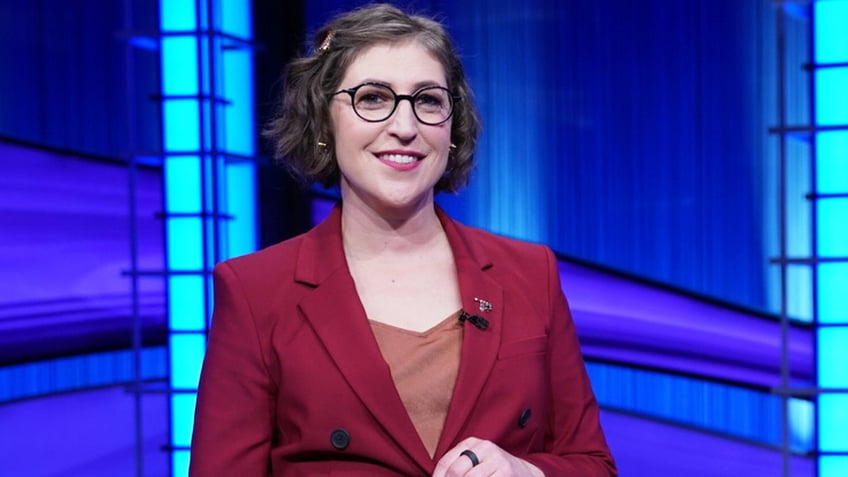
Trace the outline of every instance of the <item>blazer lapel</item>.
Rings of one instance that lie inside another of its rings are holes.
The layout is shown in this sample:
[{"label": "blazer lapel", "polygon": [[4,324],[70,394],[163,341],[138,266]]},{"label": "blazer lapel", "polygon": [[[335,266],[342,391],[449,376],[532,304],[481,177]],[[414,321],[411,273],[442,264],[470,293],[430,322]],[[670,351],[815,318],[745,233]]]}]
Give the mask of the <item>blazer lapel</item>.
[{"label": "blazer lapel", "polygon": [[429,470],[432,461],[421,442],[396,389],[388,366],[383,358],[369,325],[364,309],[359,299],[345,260],[341,238],[340,206],[337,206],[327,219],[305,236],[299,253],[295,279],[299,282],[315,287],[299,304],[300,309],[307,318],[341,373],[362,402],[386,431],[410,457],[423,469]]},{"label": "blazer lapel", "polygon": [[441,210],[437,208],[454,254],[458,276],[463,310],[472,315],[478,315],[488,320],[488,327],[481,329],[469,322],[465,322],[460,365],[454,390],[445,423],[436,452],[436,456],[441,456],[455,444],[466,423],[495,363],[501,340],[503,301],[503,288],[484,272],[493,265],[483,250],[464,233],[461,226],[446,216]]}]

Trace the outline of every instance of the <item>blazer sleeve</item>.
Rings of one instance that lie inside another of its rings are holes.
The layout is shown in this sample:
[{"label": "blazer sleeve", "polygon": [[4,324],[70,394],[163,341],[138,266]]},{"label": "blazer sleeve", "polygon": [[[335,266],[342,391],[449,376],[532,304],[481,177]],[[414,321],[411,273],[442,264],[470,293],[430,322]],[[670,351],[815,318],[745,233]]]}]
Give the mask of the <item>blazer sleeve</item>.
[{"label": "blazer sleeve", "polygon": [[253,311],[233,267],[226,261],[216,266],[213,274],[215,307],[198,391],[189,476],[196,477],[235,475],[248,477],[269,475],[270,449],[274,430],[275,387],[262,352],[263,343],[258,332]]},{"label": "blazer sleeve", "polygon": [[551,250],[546,247],[548,271],[548,308],[551,312],[548,351],[548,367],[550,376],[551,410],[544,445],[545,452],[531,454],[525,458],[536,465],[548,476],[607,477],[617,475],[617,470],[600,425],[598,405],[587,374],[573,320],[561,287],[556,259]]}]

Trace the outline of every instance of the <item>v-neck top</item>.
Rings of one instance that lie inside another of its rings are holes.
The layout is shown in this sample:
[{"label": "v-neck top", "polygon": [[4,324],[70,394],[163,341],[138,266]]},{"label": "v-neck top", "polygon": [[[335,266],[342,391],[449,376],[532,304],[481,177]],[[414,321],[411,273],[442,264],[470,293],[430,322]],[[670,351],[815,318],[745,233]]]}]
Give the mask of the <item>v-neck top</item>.
[{"label": "v-neck top", "polygon": [[463,332],[463,328],[458,321],[459,311],[422,333],[370,320],[371,327],[382,354],[390,369],[397,390],[409,416],[430,456],[434,455],[443,429],[459,366]]}]

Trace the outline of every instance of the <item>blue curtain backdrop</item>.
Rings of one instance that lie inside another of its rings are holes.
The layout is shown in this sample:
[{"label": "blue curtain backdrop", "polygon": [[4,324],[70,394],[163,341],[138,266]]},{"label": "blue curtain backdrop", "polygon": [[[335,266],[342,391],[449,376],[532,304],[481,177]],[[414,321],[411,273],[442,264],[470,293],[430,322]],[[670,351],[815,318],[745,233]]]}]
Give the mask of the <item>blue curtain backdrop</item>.
[{"label": "blue curtain backdrop", "polygon": [[[774,140],[766,133],[774,118],[774,6],[766,1],[707,0],[674,2],[662,0],[482,1],[421,0],[399,4],[441,17],[457,40],[484,119],[476,173],[469,188],[456,197],[441,197],[446,208],[460,220],[505,234],[549,244],[558,252],[746,306],[769,309],[769,249],[776,233],[772,196]],[[127,71],[120,28],[123,2],[50,1],[24,2],[0,0],[0,30],[9,36],[0,46],[0,135],[96,155],[121,156],[130,144],[125,118],[135,110],[137,150],[158,149],[158,111],[150,96],[157,92],[156,53],[136,47]],[[307,31],[312,31],[331,16],[364,1],[313,0],[306,3]],[[145,31],[156,25],[155,8],[147,1],[132,1],[134,30]],[[130,77],[136,96],[125,100]]]},{"label": "blue curtain backdrop", "polygon": [[[119,158],[132,153],[154,154],[159,148],[159,109],[154,97],[159,90],[158,55],[155,41],[140,36],[157,31],[158,0],[104,1],[74,0],[0,0],[0,32],[4,36],[0,46],[0,136],[91,155]],[[128,54],[129,30],[138,36]]]},{"label": "blue curtain backdrop", "polygon": [[[478,153],[478,168],[469,188],[457,197],[442,197],[442,203],[458,219],[508,235],[548,244],[561,253],[749,307],[768,309],[768,245],[776,234],[771,184],[776,183],[774,141],[767,134],[776,102],[774,6],[765,1],[710,0],[677,2],[662,0],[590,0],[550,1],[471,0],[462,2],[435,1],[399,2],[421,12],[435,14],[447,23],[460,48],[485,123]],[[310,32],[335,13],[366,2],[324,0],[308,3],[308,23]]]}]

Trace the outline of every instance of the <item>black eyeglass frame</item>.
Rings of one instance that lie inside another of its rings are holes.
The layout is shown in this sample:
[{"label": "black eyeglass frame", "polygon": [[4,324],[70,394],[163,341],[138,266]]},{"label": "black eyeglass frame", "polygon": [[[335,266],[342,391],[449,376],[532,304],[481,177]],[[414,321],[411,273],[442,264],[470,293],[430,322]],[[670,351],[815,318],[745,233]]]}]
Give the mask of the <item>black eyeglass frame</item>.
[{"label": "black eyeglass frame", "polygon": [[[365,82],[354,87],[340,90],[332,94],[331,98],[342,93],[347,93],[351,98],[351,106],[357,116],[367,122],[374,123],[383,122],[389,119],[395,112],[401,100],[408,100],[412,107],[413,114],[420,123],[433,126],[444,124],[453,116],[455,104],[463,99],[462,97],[454,94],[446,88],[441,86],[435,85],[422,87],[410,95],[397,94],[392,88],[385,84],[374,82]],[[355,106],[355,96],[358,90],[366,86],[375,86],[384,88],[392,93],[394,100],[393,107],[386,117],[382,119],[369,119],[362,116]],[[419,116],[415,106],[415,100],[420,94],[433,89],[439,89],[445,91],[449,100],[450,110],[447,116],[439,122],[429,122],[422,120]]]}]

